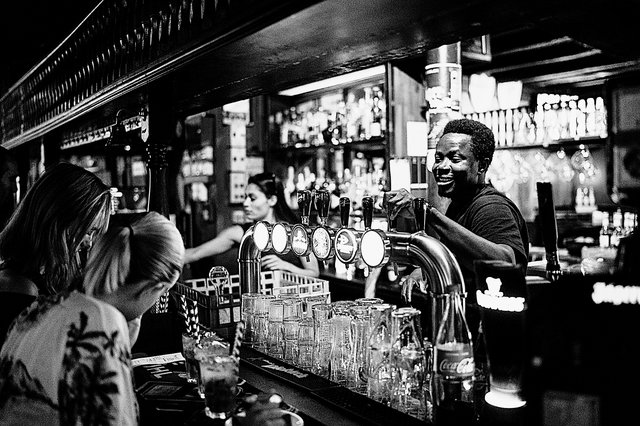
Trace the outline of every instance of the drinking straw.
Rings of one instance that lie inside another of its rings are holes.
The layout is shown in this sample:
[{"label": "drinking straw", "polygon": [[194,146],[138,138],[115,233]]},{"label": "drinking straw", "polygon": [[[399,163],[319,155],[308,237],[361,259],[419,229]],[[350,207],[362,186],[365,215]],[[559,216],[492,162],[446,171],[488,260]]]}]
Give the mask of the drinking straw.
[{"label": "drinking straw", "polygon": [[239,321],[236,325],[236,329],[233,344],[231,350],[231,356],[239,362],[240,348],[244,335],[245,325],[244,321]]},{"label": "drinking straw", "polygon": [[193,300],[191,306],[187,311],[187,331],[189,334],[198,335],[199,322],[198,313],[197,301]]},{"label": "drinking straw", "polygon": [[188,317],[188,311],[187,300],[185,296],[181,294],[179,294],[180,310],[180,315],[184,317],[185,323],[185,328],[188,328],[189,324]]}]

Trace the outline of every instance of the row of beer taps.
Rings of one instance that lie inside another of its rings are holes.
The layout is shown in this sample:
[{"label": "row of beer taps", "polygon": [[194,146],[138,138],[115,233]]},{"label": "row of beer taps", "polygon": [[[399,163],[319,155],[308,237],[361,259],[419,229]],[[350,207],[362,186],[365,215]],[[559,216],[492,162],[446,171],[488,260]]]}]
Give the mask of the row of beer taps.
[{"label": "row of beer taps", "polygon": [[[327,226],[330,203],[330,193],[325,190],[312,191],[305,190],[298,193],[298,203],[301,215],[301,224],[257,222],[246,232],[241,241],[238,257],[241,292],[260,292],[260,262],[262,252],[271,252],[282,255],[291,251],[299,257],[307,257],[312,253],[321,261],[326,262],[334,257],[347,265],[361,259],[370,268],[381,268],[390,261],[413,264],[421,268],[428,284],[421,290],[431,296],[431,325],[437,324],[444,308],[444,297],[453,287],[464,294],[466,290],[460,266],[451,251],[439,241],[424,232],[424,208],[419,208],[425,202],[415,201],[415,210],[418,229],[415,233],[399,232],[392,229],[386,232],[371,228],[374,202],[372,197],[366,196],[362,199],[364,230],[359,230],[348,227],[351,201],[346,196],[340,199],[341,227],[336,229]],[[312,205],[315,205],[318,217],[318,225],[314,226],[309,223]]]}]

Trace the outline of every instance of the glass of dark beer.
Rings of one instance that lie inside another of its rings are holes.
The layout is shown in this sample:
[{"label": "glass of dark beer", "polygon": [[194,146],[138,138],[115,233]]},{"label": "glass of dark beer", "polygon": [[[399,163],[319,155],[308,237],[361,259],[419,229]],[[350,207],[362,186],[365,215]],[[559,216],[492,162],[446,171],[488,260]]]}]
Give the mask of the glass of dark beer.
[{"label": "glass of dark beer", "polygon": [[522,408],[526,403],[522,396],[523,382],[526,361],[525,346],[526,285],[523,270],[518,266],[506,262],[486,261],[477,261],[474,265],[476,273],[476,299],[481,311],[482,329],[489,371],[489,391],[485,396],[485,401],[494,407],[507,408]]}]

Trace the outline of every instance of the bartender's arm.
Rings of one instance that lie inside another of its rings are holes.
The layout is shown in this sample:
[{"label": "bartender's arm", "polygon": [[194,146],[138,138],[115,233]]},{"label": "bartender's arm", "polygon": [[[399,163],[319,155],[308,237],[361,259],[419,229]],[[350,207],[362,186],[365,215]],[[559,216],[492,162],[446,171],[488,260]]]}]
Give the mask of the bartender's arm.
[{"label": "bartender's arm", "polygon": [[242,227],[238,225],[234,225],[221,231],[219,235],[213,239],[193,248],[189,248],[185,250],[185,264],[193,263],[206,257],[217,255],[225,252],[232,248],[235,244],[239,244],[244,234]]},{"label": "bartender's arm", "polygon": [[[500,260],[515,263],[515,251],[508,245],[495,243],[467,229],[434,208],[427,208],[426,215],[426,233],[440,240],[456,257],[459,263],[473,271],[473,260]],[[413,196],[406,190],[402,188],[389,202],[393,207],[391,218],[396,217],[403,208],[412,209]],[[486,217],[499,217],[499,215],[486,215]]]},{"label": "bartender's arm", "polygon": [[513,248],[505,244],[496,244],[474,233],[446,216],[434,208],[430,208],[426,222],[429,228],[428,233],[432,234],[435,233],[443,244],[452,251],[459,263],[473,271],[473,262],[476,260],[503,260],[511,263],[515,263],[515,254]]},{"label": "bartender's arm", "polygon": [[302,268],[288,262],[273,254],[263,255],[261,263],[263,268],[269,270],[279,270],[288,271],[295,274],[315,277],[319,277],[319,266],[316,258],[313,254],[309,254],[309,258],[308,262],[304,257],[300,259],[303,266]]}]

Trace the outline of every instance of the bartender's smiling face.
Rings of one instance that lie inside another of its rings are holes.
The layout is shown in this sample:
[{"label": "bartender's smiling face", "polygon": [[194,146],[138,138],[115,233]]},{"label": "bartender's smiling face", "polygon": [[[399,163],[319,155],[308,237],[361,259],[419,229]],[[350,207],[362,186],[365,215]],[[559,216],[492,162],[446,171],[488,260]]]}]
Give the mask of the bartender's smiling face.
[{"label": "bartender's smiling face", "polygon": [[276,197],[267,197],[265,193],[255,184],[248,184],[245,191],[245,199],[243,205],[246,218],[252,221],[257,221],[264,220],[268,217],[270,212],[276,201]]},{"label": "bartender's smiling face", "polygon": [[472,144],[470,135],[458,133],[447,133],[441,137],[436,146],[435,162],[433,168],[433,174],[438,186],[438,194],[443,197],[454,198],[458,195],[463,194],[477,186],[480,177],[479,168],[479,164],[474,154],[471,149]]}]

